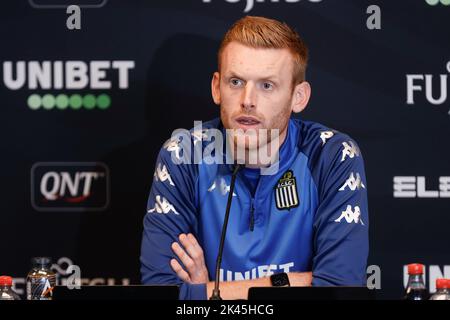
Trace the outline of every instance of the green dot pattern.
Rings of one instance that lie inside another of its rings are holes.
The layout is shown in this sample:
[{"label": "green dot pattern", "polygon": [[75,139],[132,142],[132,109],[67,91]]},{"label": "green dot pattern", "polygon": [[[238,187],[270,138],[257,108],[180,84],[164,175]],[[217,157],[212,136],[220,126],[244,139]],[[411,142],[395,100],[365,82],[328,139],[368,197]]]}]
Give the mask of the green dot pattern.
[{"label": "green dot pattern", "polygon": [[450,0],[425,0],[425,2],[429,5],[434,6],[440,3],[443,5],[447,6],[450,5]]},{"label": "green dot pattern", "polygon": [[83,105],[86,109],[90,109],[89,110],[94,108],[96,104],[96,99],[94,95],[88,94],[83,97]]},{"label": "green dot pattern", "polygon": [[109,96],[105,94],[102,94],[97,97],[97,104],[100,109],[106,109],[110,107],[111,101],[110,97]]},{"label": "green dot pattern", "polygon": [[75,110],[79,110],[83,108],[87,110],[92,110],[96,108],[102,110],[108,109],[111,104],[111,99],[109,95],[105,94],[101,94],[97,96],[91,94],[87,94],[83,96],[79,94],[65,95],[67,94],[60,94],[56,95],[48,94],[41,96],[37,94],[31,94],[27,99],[27,103],[28,107],[32,110],[36,110],[40,109],[49,110],[55,109],[62,110],[70,109]]},{"label": "green dot pattern", "polygon": [[36,110],[40,108],[42,104],[42,101],[40,96],[36,94],[33,94],[29,96],[27,100],[28,107],[33,110]]},{"label": "green dot pattern", "polygon": [[55,105],[55,98],[53,95],[47,94],[42,97],[42,105],[44,109],[49,110],[53,109]]},{"label": "green dot pattern", "polygon": [[67,108],[69,104],[69,100],[68,96],[64,94],[61,94],[57,96],[55,100],[56,104],[56,107],[61,110],[67,109]]}]

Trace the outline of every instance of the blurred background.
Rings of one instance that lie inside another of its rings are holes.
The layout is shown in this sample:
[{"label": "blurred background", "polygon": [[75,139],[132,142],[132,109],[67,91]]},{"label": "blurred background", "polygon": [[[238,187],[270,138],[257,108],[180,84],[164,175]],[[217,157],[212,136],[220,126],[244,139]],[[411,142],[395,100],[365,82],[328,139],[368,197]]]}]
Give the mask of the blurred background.
[{"label": "blurred background", "polygon": [[[383,1],[345,0],[254,1],[250,0],[131,0],[67,1],[10,0],[0,3],[0,273],[13,276],[17,293],[23,294],[32,256],[51,256],[60,281],[67,277],[66,270],[69,264],[80,265],[84,284],[139,284],[139,258],[142,224],[158,151],[175,128],[192,128],[196,119],[206,121],[220,115],[210,95],[210,79],[216,68],[216,53],[222,36],[234,21],[246,15],[260,15],[285,21],[299,32],[310,48],[310,61],[307,76],[313,90],[311,102],[300,118],[319,122],[350,135],[358,142],[365,159],[370,215],[370,256],[368,265],[378,265],[381,271],[381,289],[376,292],[379,298],[397,299],[402,296],[406,278],[405,265],[412,262],[425,263],[425,280],[433,292],[436,277],[450,277],[450,142],[450,105],[448,76],[450,71],[450,43],[447,38],[450,22],[450,1],[416,0]],[[81,6],[79,26],[66,8],[71,4]]]}]

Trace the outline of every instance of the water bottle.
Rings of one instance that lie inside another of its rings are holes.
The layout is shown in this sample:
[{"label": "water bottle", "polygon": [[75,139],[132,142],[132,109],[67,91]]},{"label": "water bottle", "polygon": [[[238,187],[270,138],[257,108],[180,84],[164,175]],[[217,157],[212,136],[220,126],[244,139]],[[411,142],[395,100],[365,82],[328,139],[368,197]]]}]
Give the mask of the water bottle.
[{"label": "water bottle", "polygon": [[20,300],[20,298],[12,289],[12,278],[8,276],[0,276],[0,300]]},{"label": "water bottle", "polygon": [[430,300],[450,300],[450,279],[436,279],[436,292],[431,296]]},{"label": "water bottle", "polygon": [[53,292],[52,292],[56,284],[56,277],[55,273],[51,269],[51,259],[47,257],[37,257],[32,259],[32,270],[28,274],[26,284],[27,300],[52,300]]},{"label": "water bottle", "polygon": [[406,290],[405,300],[427,300],[429,297],[428,292],[425,285],[423,275],[423,264],[413,263],[408,265],[408,270],[409,278]]}]

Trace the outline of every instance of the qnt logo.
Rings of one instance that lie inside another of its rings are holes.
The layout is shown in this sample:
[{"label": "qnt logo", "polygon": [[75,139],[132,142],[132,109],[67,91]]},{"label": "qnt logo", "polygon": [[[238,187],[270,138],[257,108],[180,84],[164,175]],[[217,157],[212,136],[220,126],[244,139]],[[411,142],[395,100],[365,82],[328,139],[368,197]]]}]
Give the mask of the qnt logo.
[{"label": "qnt logo", "polygon": [[38,211],[101,211],[106,209],[109,204],[109,169],[105,164],[96,162],[41,162],[33,165],[31,172],[31,198],[32,206]]}]

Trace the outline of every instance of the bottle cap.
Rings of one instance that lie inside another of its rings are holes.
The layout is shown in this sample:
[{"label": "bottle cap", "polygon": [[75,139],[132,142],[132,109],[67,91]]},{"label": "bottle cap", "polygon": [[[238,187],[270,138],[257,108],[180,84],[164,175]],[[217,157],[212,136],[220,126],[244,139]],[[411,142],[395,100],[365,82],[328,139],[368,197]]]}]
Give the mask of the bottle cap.
[{"label": "bottle cap", "polygon": [[32,263],[32,266],[36,268],[49,268],[51,264],[51,258],[47,257],[35,257],[31,259]]},{"label": "bottle cap", "polygon": [[414,275],[423,274],[423,265],[418,263],[408,264],[408,274],[410,275]]},{"label": "bottle cap", "polygon": [[8,276],[0,276],[0,286],[12,286],[12,277]]},{"label": "bottle cap", "polygon": [[440,279],[436,279],[436,289],[450,289],[450,279],[448,279],[438,278]]}]

